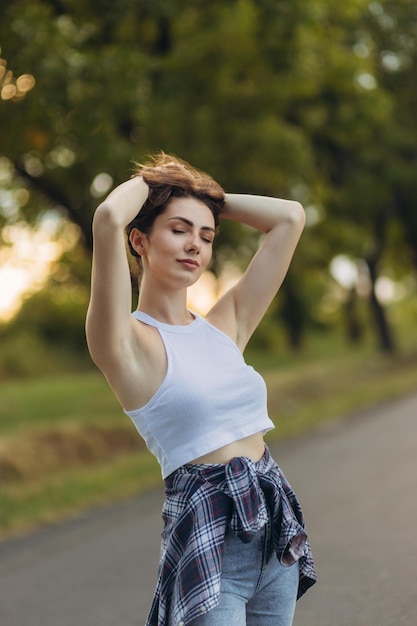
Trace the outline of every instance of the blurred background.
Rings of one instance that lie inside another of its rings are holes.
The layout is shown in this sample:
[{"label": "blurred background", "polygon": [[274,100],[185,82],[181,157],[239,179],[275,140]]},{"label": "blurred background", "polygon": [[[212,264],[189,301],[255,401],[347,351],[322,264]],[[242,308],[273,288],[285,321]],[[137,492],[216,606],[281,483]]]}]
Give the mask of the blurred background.
[{"label": "blurred background", "polygon": [[[313,427],[318,421],[342,416],[417,388],[417,173],[417,4],[412,0],[371,2],[364,0],[188,0],[2,0],[0,14],[0,533],[7,533],[60,517],[78,508],[111,498],[123,497],[159,480],[158,470],[88,356],[84,334],[91,256],[91,221],[95,207],[111,188],[130,176],[134,162],[159,149],[173,153],[212,174],[227,191],[281,196],[301,201],[307,212],[307,226],[285,283],[247,350],[247,359],[263,372],[269,387],[271,416],[278,424],[274,437],[290,436]],[[225,222],[217,239],[215,261],[199,287],[190,292],[190,305],[204,314],[213,298],[238,276],[258,243],[256,233]]]}]

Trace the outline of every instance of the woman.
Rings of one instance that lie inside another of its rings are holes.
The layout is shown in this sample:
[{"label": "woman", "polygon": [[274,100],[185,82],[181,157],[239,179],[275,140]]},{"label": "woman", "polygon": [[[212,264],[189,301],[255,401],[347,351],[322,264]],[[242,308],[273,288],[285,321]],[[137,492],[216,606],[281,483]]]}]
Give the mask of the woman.
[{"label": "woman", "polygon": [[[283,280],[304,225],[304,211],[299,203],[275,198],[224,193],[223,189],[210,177],[177,158],[161,153],[145,166],[138,166],[135,176],[112,191],[96,211],[93,223],[94,246],[91,297],[87,320],[87,339],[92,358],[103,372],[121,404],[160,463],[166,488],[161,556],[157,586],[146,626],[169,626],[187,624],[195,626],[289,626],[292,622],[296,598],[315,582],[316,575],[300,509],[294,493],[264,444],[263,435],[274,426],[267,414],[265,385],[260,375],[245,363],[242,354]],[[187,309],[187,288],[195,283],[210,263],[219,217],[240,222],[266,233],[261,244],[242,278],[212,306],[205,319]],[[131,256],[141,276],[137,311],[131,314],[131,286],[125,236]]]}]

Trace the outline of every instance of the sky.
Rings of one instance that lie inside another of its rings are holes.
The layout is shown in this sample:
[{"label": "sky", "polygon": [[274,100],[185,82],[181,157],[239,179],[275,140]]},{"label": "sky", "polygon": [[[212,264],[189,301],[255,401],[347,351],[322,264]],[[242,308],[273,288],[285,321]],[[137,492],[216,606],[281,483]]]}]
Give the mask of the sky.
[{"label": "sky", "polygon": [[51,265],[60,255],[62,251],[62,245],[54,236],[57,225],[51,218],[45,218],[35,230],[24,224],[17,224],[6,226],[3,231],[4,244],[0,250],[0,320],[7,321],[16,313],[19,308],[24,295],[40,289],[47,279]]}]

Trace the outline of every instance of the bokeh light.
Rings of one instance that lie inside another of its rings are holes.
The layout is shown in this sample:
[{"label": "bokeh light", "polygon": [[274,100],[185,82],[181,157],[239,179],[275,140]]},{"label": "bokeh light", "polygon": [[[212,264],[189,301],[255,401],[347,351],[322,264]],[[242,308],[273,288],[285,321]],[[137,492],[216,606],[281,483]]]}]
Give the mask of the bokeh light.
[{"label": "bokeh light", "polygon": [[20,100],[31,90],[32,90],[36,83],[35,77],[28,73],[23,74],[14,79],[13,71],[7,69],[7,62],[4,58],[0,58],[0,98],[3,100]]}]

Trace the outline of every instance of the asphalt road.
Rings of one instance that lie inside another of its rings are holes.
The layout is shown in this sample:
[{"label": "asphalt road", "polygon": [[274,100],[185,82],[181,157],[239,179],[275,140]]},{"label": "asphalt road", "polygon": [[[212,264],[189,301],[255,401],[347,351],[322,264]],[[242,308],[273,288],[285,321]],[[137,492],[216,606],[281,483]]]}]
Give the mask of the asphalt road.
[{"label": "asphalt road", "polygon": [[[310,435],[272,447],[272,451],[302,501],[320,581],[298,603],[294,626],[417,626],[417,583],[416,579],[417,533],[417,393],[402,400],[320,428]],[[47,528],[27,536],[0,544],[0,626],[143,626],[153,591],[158,556],[162,489],[120,504],[96,509],[58,526]]]}]

